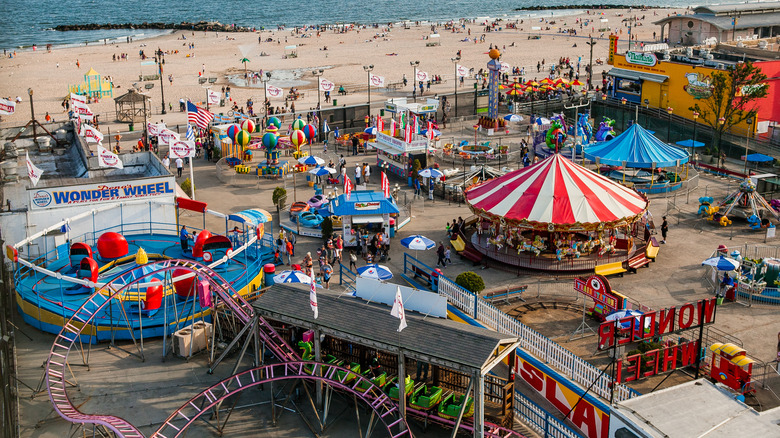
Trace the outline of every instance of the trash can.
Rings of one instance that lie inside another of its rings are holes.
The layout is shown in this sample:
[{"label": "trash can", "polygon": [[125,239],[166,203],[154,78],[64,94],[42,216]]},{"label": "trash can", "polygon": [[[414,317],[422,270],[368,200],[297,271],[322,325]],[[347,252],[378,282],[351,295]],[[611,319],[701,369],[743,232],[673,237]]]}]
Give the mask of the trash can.
[{"label": "trash can", "polygon": [[396,219],[391,217],[389,220],[389,237],[392,238],[395,236],[396,220]]},{"label": "trash can", "polygon": [[382,116],[382,118],[385,114],[385,110],[384,109],[380,109],[380,116]]},{"label": "trash can", "polygon": [[269,264],[265,264],[263,269],[264,271],[264,284],[266,287],[274,284],[274,282],[273,278],[275,274],[275,270],[276,266],[274,264],[270,263]]},{"label": "trash can", "polygon": [[733,287],[728,288],[725,296],[726,300],[734,302],[736,298],[736,286],[731,286]]},{"label": "trash can", "polygon": [[130,132],[134,131],[134,124],[132,123],[130,123],[128,127]]},{"label": "trash can", "polygon": [[337,99],[333,99],[333,106],[337,106]]}]

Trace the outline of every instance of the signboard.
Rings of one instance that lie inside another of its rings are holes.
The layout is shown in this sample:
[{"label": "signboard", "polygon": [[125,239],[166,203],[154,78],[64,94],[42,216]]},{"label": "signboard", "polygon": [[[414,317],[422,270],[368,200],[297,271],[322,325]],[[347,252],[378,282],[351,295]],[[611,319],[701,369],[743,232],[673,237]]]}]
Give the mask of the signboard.
[{"label": "signboard", "polygon": [[380,202],[376,201],[371,201],[373,202],[358,202],[354,204],[355,211],[356,210],[375,210],[379,208],[380,206]]},{"label": "signboard", "polygon": [[616,367],[615,382],[622,383],[633,381],[645,377],[649,377],[688,366],[695,366],[697,363],[697,355],[699,348],[699,341],[695,340],[677,345],[650,351],[643,354],[632,355],[624,359],[618,359],[616,363]]},{"label": "signboard", "polygon": [[584,281],[580,278],[575,278],[574,283],[574,289],[578,292],[590,297],[595,301],[607,307],[611,311],[625,308],[625,297],[612,291],[608,280],[603,275],[594,275],[589,277]]},{"label": "signboard", "polygon": [[149,199],[161,197],[173,197],[175,193],[174,180],[171,176],[167,178],[152,178],[130,182],[114,183],[88,184],[40,189],[32,189],[28,190],[30,210],[38,210],[82,205],[91,206],[111,202],[144,199]]},{"label": "signboard", "polygon": [[657,65],[657,58],[655,54],[651,52],[640,52],[626,51],[625,56],[626,62],[633,64],[647,66],[651,67]]},{"label": "signboard", "polygon": [[614,61],[614,56],[617,52],[618,40],[618,36],[610,33],[609,38],[608,58],[607,63],[610,65],[612,65]]},{"label": "signboard", "polygon": [[15,110],[15,105],[17,104],[13,101],[6,99],[0,99],[0,115],[9,115],[14,114]]}]

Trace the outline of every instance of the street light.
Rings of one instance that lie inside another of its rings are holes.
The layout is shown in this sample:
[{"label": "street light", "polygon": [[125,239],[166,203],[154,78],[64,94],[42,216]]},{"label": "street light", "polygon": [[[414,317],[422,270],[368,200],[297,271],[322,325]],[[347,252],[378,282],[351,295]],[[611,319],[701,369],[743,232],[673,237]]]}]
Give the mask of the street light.
[{"label": "street light", "polygon": [[321,100],[320,93],[320,79],[324,72],[324,69],[316,69],[311,72],[317,79],[317,95],[318,99],[317,112],[319,115],[318,120],[317,133],[317,137],[319,137],[321,130],[322,117],[320,104]]},{"label": "street light", "polygon": [[624,132],[626,129],[626,124],[625,117],[626,119],[625,112],[625,106],[627,102],[627,100],[624,96],[621,100],[621,104],[623,107],[623,109],[621,110],[623,130]]},{"label": "street light", "polygon": [[693,140],[694,142],[691,149],[691,154],[692,156],[696,146],[697,134],[697,124],[698,124],[697,120],[700,114],[696,111],[694,110],[692,114],[693,115],[694,125],[694,129]]},{"label": "street light", "polygon": [[364,65],[363,68],[367,73],[368,79],[368,110],[369,116],[371,112],[371,111],[370,88],[371,90],[371,72],[375,66],[371,65]]},{"label": "street light", "polygon": [[462,58],[459,55],[451,59],[455,66],[455,76],[454,80],[455,84],[455,111],[453,116],[457,116],[458,102],[458,96],[457,92],[458,86],[458,78],[459,80],[458,71],[458,63],[461,59]]},{"label": "street light", "polygon": [[673,109],[673,108],[668,106],[666,110],[669,116],[668,122],[667,137],[667,143],[671,143],[670,134],[671,125]]},{"label": "street light", "polygon": [[165,104],[164,97],[164,93],[163,68],[164,60],[163,56],[164,54],[162,50],[158,48],[155,59],[158,65],[158,70],[160,78],[161,88],[161,95],[162,109],[161,114],[166,114]]},{"label": "street light", "polygon": [[592,90],[592,80],[593,72],[592,74],[593,58],[593,46],[597,44],[597,42],[593,40],[593,37],[591,36],[589,41],[585,41],[590,47],[590,58],[588,70],[588,90]]},{"label": "street light", "polygon": [[419,67],[420,61],[410,61],[410,64],[413,68],[413,77],[412,81],[413,87],[413,97],[415,103],[416,101],[416,92],[417,78],[416,74],[418,65]]}]

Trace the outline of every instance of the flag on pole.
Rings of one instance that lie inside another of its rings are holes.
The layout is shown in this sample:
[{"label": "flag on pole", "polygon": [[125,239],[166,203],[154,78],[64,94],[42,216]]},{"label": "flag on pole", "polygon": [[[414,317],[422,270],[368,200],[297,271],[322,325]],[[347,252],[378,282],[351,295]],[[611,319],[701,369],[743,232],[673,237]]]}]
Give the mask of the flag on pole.
[{"label": "flag on pole", "polygon": [[86,103],[82,103],[78,101],[73,101],[72,106],[74,114],[79,118],[85,120],[92,120],[94,116],[93,112]]},{"label": "flag on pole", "polygon": [[370,82],[372,86],[377,87],[384,87],[385,83],[385,78],[381,76],[370,74]]},{"label": "flag on pole", "polygon": [[14,101],[7,99],[0,99],[0,115],[9,115],[14,114],[15,110],[16,103]]},{"label": "flag on pole", "polygon": [[221,93],[214,91],[209,89],[208,91],[207,89],[207,94],[208,104],[213,105],[219,104],[221,97]]},{"label": "flag on pole", "polygon": [[90,125],[85,124],[81,126],[81,134],[85,139],[86,142],[91,143],[101,143],[104,137],[102,133],[94,127]]},{"label": "flag on pole", "polygon": [[344,193],[346,194],[347,200],[349,200],[351,196],[352,186],[351,180],[348,176],[344,175],[345,179],[344,186]]},{"label": "flag on pole", "polygon": [[32,162],[29,157],[29,153],[26,151],[26,163],[28,172],[28,176],[33,184],[33,186],[37,186],[37,184],[42,175],[43,171],[39,168],[35,166]]},{"label": "flag on pole", "polygon": [[407,143],[411,143],[412,139],[412,128],[410,124],[406,124],[405,130],[404,133],[404,141]]},{"label": "flag on pole", "polygon": [[469,68],[466,67],[459,64],[458,64],[456,68],[458,78],[459,77],[467,77],[469,73]]},{"label": "flag on pole", "polygon": [[384,129],[384,123],[383,119],[379,114],[377,117],[377,132],[382,132]]},{"label": "flag on pole", "polygon": [[430,80],[430,75],[426,72],[421,70],[417,70],[416,74],[416,78],[418,82],[420,81],[424,82]]},{"label": "flag on pole", "polygon": [[100,167],[111,167],[119,169],[124,169],[123,164],[117,155],[109,151],[100,145],[97,145],[99,162]]},{"label": "flag on pole", "polygon": [[399,117],[399,121],[400,127],[401,129],[405,129],[407,124],[407,117],[408,117],[406,113],[400,113],[398,117]]},{"label": "flag on pole", "polygon": [[266,84],[266,94],[268,95],[269,99],[272,98],[277,98],[282,97],[284,92],[283,89],[272,85]]},{"label": "flag on pole", "polygon": [[402,300],[402,295],[399,287],[397,287],[397,291],[395,297],[394,303],[391,311],[391,315],[401,320],[400,321],[398,332],[401,332],[407,325],[405,316],[405,312]]},{"label": "flag on pole", "polygon": [[318,317],[318,304],[316,290],[316,283],[313,278],[309,285],[311,285],[310,292],[310,304],[311,308],[314,313],[314,318],[317,319]]},{"label": "flag on pole", "polygon": [[332,82],[324,78],[320,77],[319,86],[319,90],[323,92],[331,92],[335,89],[335,84]]},{"label": "flag on pole", "polygon": [[188,101],[187,103],[188,123],[193,123],[202,129],[207,129],[210,122],[213,120],[214,116],[212,113],[202,108],[200,108]]},{"label": "flag on pole", "polygon": [[330,132],[330,129],[328,124],[326,120],[323,120],[323,133],[326,134]]},{"label": "flag on pole", "polygon": [[[68,222],[64,222],[60,229],[61,233],[66,233],[70,231],[71,229],[71,228]],[[63,220],[64,221],[65,221],[64,217]]]},{"label": "flag on pole", "polygon": [[430,121],[428,121],[427,125],[427,129],[426,133],[429,140],[433,140],[434,138],[434,134],[433,123]]},{"label": "flag on pole", "polygon": [[390,135],[393,137],[395,137],[396,133],[396,128],[397,128],[395,119],[392,119],[391,117],[391,124]]},{"label": "flag on pole", "polygon": [[195,134],[191,124],[189,123],[188,122],[186,134],[186,139],[191,141],[195,141]]},{"label": "flag on pole", "polygon": [[86,104],[87,101],[86,96],[72,93],[71,92],[70,97],[71,102],[79,102],[85,104]]},{"label": "flag on pole", "polygon": [[385,198],[388,198],[390,195],[390,187],[389,180],[386,174],[387,173],[383,171],[381,175],[381,189]]}]

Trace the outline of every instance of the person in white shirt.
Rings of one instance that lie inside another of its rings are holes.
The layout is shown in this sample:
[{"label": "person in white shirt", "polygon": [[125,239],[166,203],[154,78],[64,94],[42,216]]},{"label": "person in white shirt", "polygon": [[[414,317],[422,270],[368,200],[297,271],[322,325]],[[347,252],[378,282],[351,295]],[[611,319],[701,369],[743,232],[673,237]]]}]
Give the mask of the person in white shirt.
[{"label": "person in white shirt", "polygon": [[361,169],[360,164],[357,164],[355,170],[355,175],[356,185],[360,185],[362,183],[360,182],[362,170]]},{"label": "person in white shirt", "polygon": [[177,158],[175,162],[177,169],[177,177],[182,177],[183,161],[181,158]]},{"label": "person in white shirt", "polygon": [[167,169],[170,169],[170,158],[167,156],[166,155],[162,162],[163,166]]},{"label": "person in white shirt", "polygon": [[370,174],[370,168],[369,164],[365,164],[364,170],[365,184],[369,184]]}]

